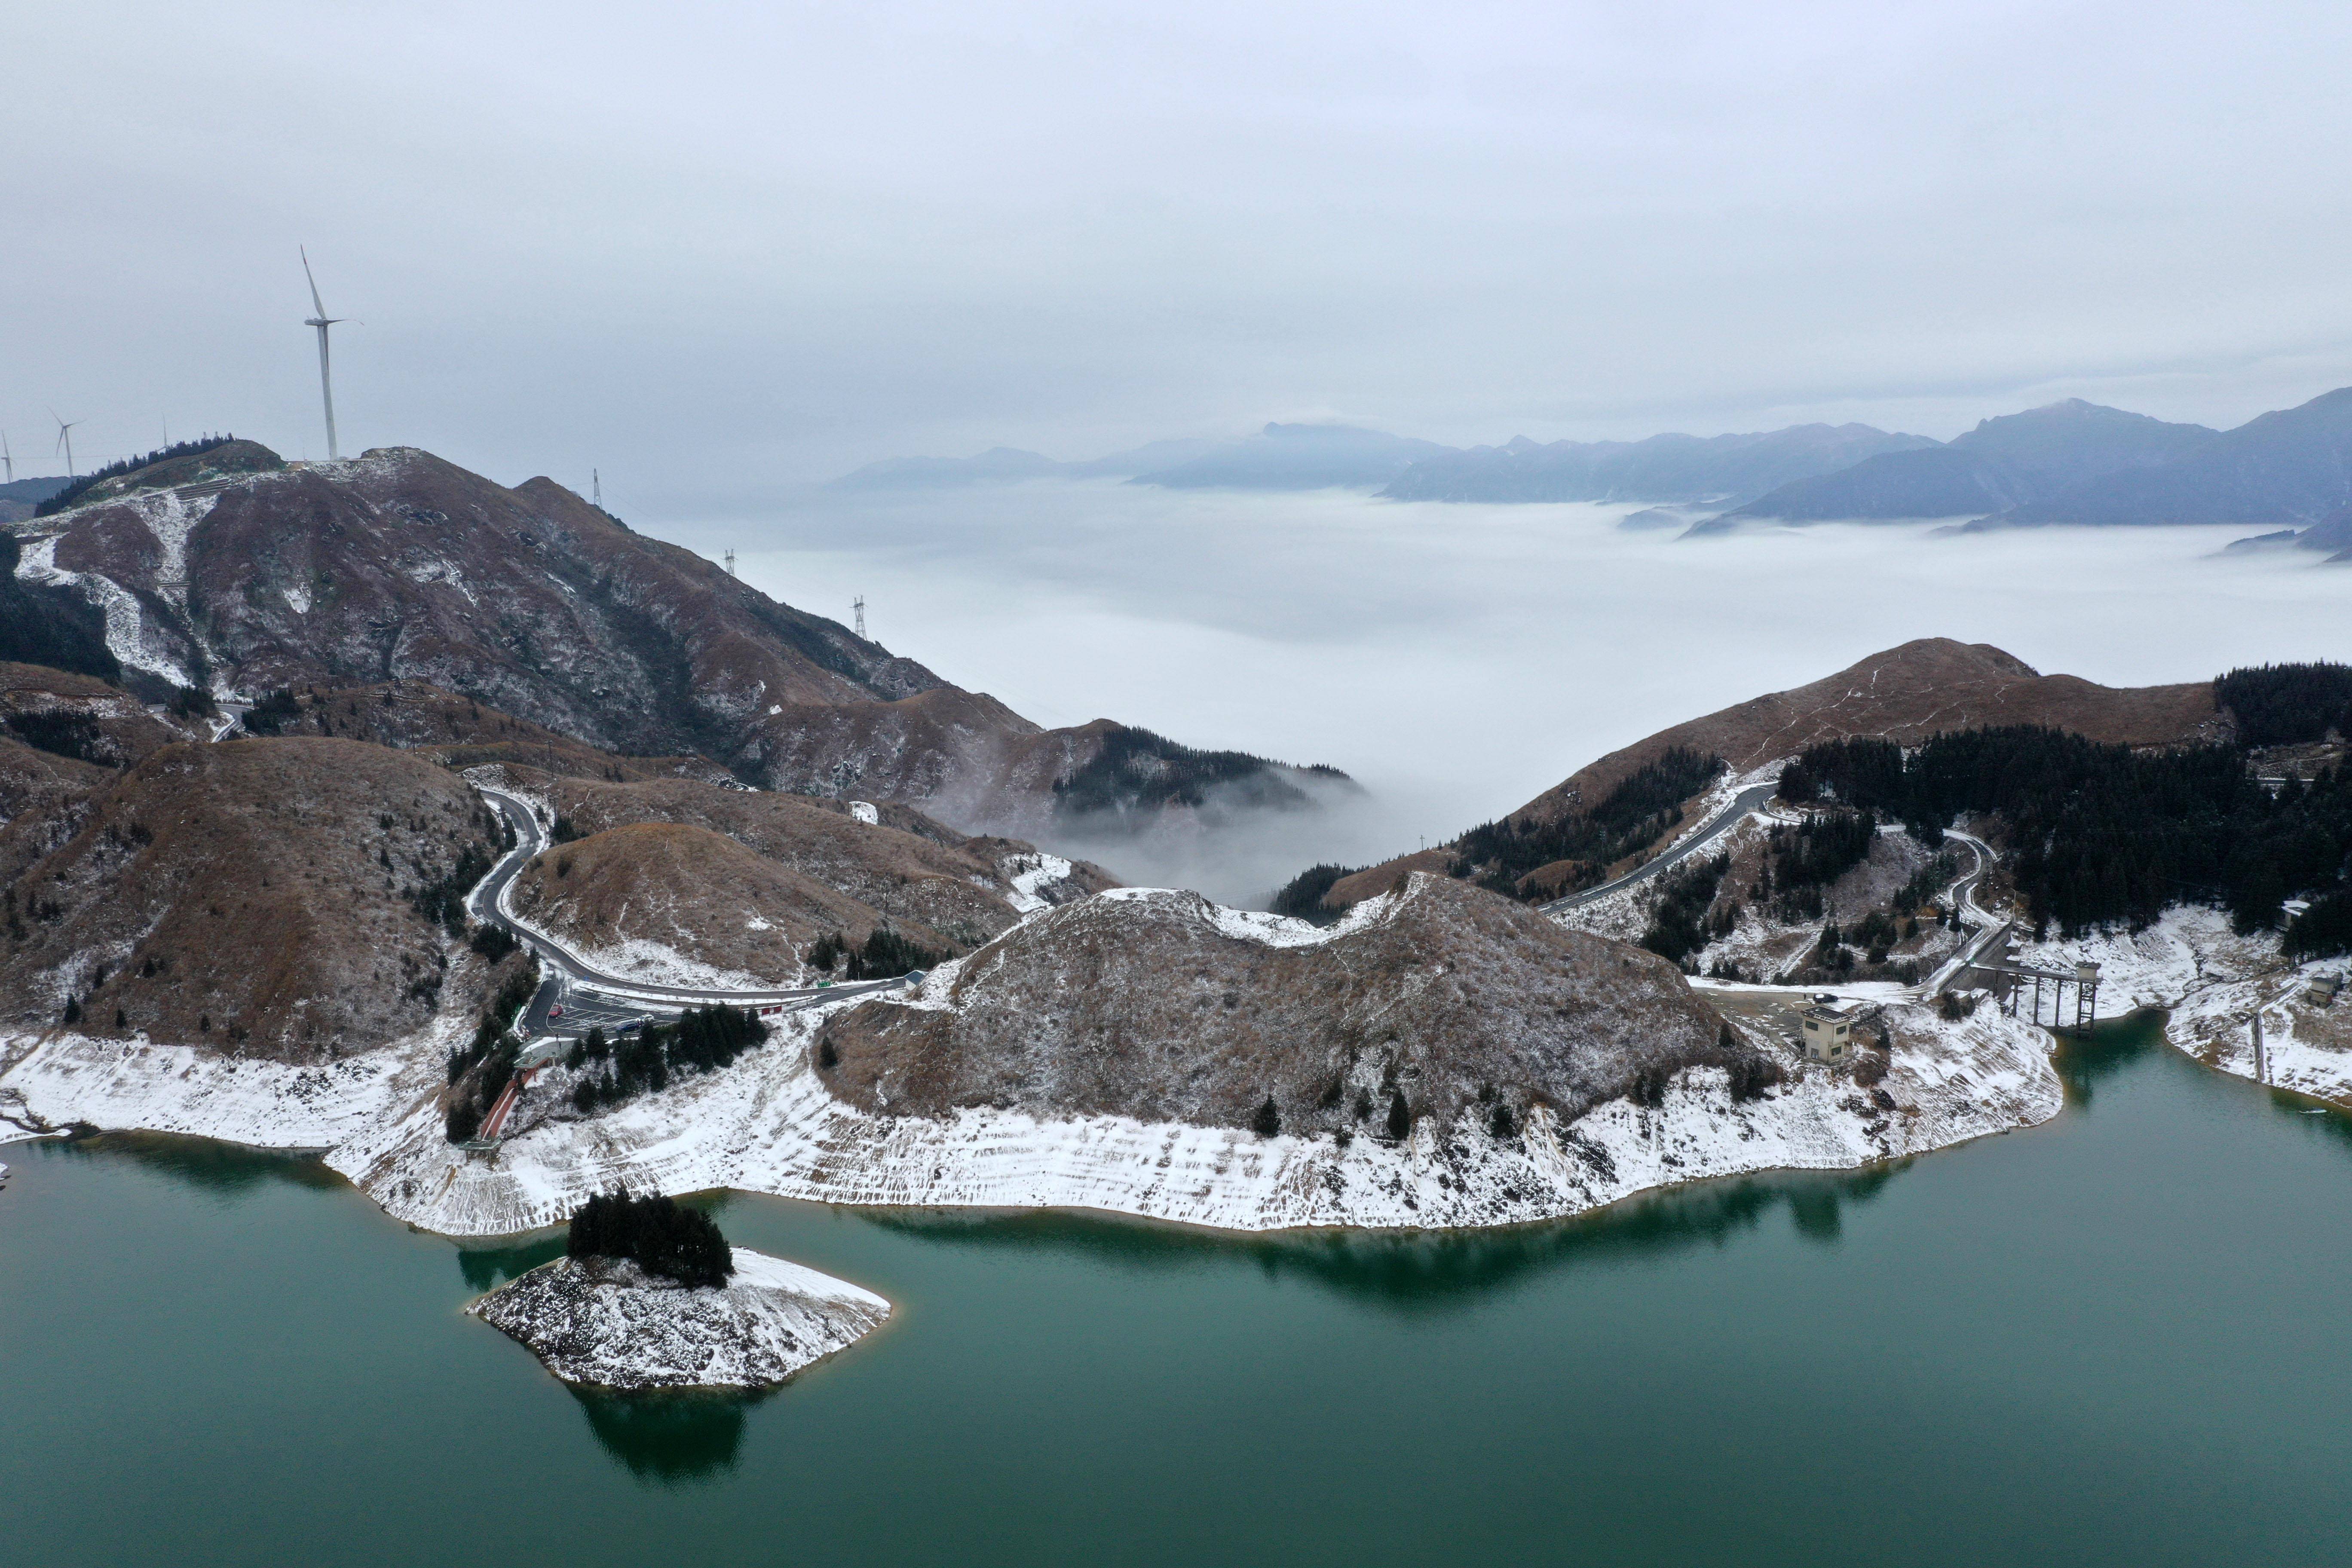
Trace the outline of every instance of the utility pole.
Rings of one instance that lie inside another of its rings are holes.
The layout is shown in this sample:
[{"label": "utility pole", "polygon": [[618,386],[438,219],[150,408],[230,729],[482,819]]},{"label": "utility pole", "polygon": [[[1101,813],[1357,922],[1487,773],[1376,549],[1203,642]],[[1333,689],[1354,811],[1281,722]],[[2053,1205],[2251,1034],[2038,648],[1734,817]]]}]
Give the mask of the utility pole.
[{"label": "utility pole", "polygon": [[866,639],[867,634],[865,608],[866,602],[860,595],[854,600],[855,633],[861,639]]}]

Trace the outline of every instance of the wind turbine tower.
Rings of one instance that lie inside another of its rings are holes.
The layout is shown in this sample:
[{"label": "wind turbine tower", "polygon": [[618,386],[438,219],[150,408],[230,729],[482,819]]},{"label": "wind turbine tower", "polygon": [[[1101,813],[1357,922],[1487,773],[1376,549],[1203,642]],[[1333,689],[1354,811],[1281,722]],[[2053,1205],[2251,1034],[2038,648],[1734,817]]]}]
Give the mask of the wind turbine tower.
[{"label": "wind turbine tower", "polygon": [[338,458],[339,455],[331,384],[329,328],[347,319],[327,318],[308,261],[306,248],[301,248],[301,256],[305,272],[314,301],[314,316],[305,320],[304,324],[314,328],[317,332],[328,449],[331,460]]},{"label": "wind turbine tower", "polygon": [[5,432],[0,432],[0,465],[5,465],[7,482],[13,482],[13,454],[8,447]]},{"label": "wind turbine tower", "polygon": [[67,462],[69,479],[77,477],[70,439],[70,430],[82,421],[66,422],[58,419],[52,408],[52,417],[58,421],[59,433],[57,446],[52,451],[62,450]]}]

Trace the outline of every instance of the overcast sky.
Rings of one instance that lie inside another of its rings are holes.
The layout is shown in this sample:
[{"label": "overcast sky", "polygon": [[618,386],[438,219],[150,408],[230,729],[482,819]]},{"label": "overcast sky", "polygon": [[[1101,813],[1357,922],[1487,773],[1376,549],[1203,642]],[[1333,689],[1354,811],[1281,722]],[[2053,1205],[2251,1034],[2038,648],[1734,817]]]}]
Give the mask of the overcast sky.
[{"label": "overcast sky", "polygon": [[1,27],[7,265],[0,272],[0,423],[17,454],[47,459],[53,405],[97,458],[211,426],[323,456],[298,244],[308,244],[338,328],[338,404],[346,447],[414,442],[509,481],[604,468],[616,509],[646,520],[759,510],[763,494],[889,454],[967,452],[999,441],[1078,458],[1161,435],[1241,432],[1268,418],[1341,417],[1454,442],[1738,429],[1846,417],[1948,437],[1980,417],[2072,395],[2224,426],[2352,381],[2351,5],[2333,4],[1531,4],[861,5],[179,4],[28,0]]}]

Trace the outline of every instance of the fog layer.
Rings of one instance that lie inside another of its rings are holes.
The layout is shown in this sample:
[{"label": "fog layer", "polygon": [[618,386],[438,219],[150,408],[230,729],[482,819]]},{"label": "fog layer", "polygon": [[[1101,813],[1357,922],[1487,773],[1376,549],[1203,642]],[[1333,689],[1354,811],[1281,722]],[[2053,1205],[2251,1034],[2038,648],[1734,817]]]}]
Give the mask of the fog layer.
[{"label": "fog layer", "polygon": [[1251,902],[1314,860],[1363,863],[1441,839],[1518,805],[1600,754],[1691,716],[1824,676],[1881,648],[1927,635],[1996,644],[2038,668],[2121,686],[2192,680],[2263,660],[2352,657],[2351,578],[2297,552],[2219,557],[2237,530],[2053,530],[1939,539],[1925,526],[1822,526],[1687,542],[1614,525],[1632,507],[1401,503],[1337,490],[1290,495],[1170,491],[1111,482],[1043,481],[992,489],[877,496],[807,492],[757,523],[646,525],[713,556],[732,547],[746,580],[798,606],[845,619],[861,593],[877,640],[1051,727],[1110,717],[1185,742],[1343,768],[1370,794],[1319,813],[1269,816],[1241,832],[1150,848],[1086,846],[1121,874]]}]

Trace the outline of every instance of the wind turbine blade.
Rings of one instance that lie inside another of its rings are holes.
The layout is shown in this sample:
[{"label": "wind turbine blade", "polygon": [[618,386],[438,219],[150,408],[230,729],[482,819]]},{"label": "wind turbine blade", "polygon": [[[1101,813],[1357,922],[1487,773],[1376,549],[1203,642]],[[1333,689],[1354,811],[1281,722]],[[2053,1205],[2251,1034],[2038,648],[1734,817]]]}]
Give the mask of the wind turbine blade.
[{"label": "wind turbine blade", "polygon": [[323,305],[315,284],[315,279],[308,263],[306,247],[299,247],[306,278],[314,300],[314,310],[317,317],[323,319],[325,314]]}]

